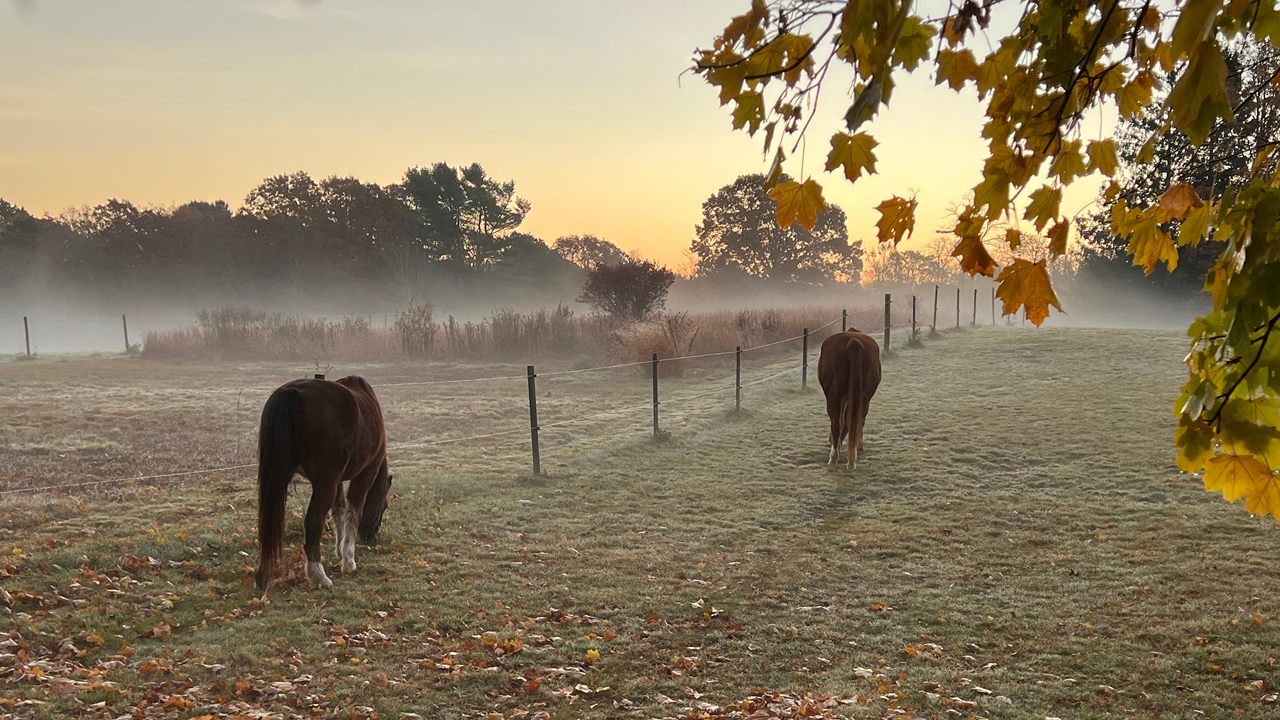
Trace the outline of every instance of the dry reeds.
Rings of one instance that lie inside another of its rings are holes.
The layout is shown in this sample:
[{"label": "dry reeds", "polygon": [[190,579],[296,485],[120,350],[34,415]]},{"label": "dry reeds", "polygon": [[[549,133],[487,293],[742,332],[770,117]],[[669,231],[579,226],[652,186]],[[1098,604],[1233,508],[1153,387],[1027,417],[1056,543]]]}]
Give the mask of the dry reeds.
[{"label": "dry reeds", "polygon": [[[812,328],[811,351],[831,332],[838,331],[840,310],[825,308],[775,309],[664,314],[638,323],[595,314],[579,315],[566,306],[525,312],[503,307],[479,322],[460,322],[450,315],[444,322],[436,322],[431,304],[414,304],[398,315],[390,327],[374,329],[364,317],[317,319],[230,306],[198,312],[195,326],[148,333],[142,350],[145,357],[202,360],[390,361],[400,359],[483,361],[527,361],[550,358],[570,359],[589,363],[642,362],[656,352],[662,359],[733,350],[737,346],[748,349],[801,335],[805,327]],[[662,364],[662,375],[679,375],[686,370],[687,362],[675,361]]]}]

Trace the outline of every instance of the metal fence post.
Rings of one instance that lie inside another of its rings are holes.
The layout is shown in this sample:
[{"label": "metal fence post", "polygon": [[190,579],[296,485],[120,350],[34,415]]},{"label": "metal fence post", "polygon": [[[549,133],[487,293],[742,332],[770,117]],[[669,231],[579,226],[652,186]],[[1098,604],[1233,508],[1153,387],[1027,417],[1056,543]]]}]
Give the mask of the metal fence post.
[{"label": "metal fence post", "polygon": [[809,328],[803,328],[802,355],[802,390],[807,390],[808,349],[809,345]]},{"label": "metal fence post", "polygon": [[25,340],[26,344],[26,358],[30,360],[31,356],[29,330],[28,318],[24,315],[23,319]]},{"label": "metal fence post", "polygon": [[735,395],[736,409],[740,411],[741,405],[741,368],[742,350],[741,346],[736,346],[736,353],[735,386]]},{"label": "metal fence post", "polygon": [[996,295],[996,288],[993,287],[991,293],[991,304],[992,326],[996,325],[995,305]]},{"label": "metal fence post", "polygon": [[957,294],[956,317],[956,329],[960,328],[960,315],[961,311],[960,307],[961,303],[961,288],[957,287]]},{"label": "metal fence post", "polygon": [[885,293],[885,300],[884,323],[884,351],[888,351],[890,347],[891,312],[891,294]]},{"label": "metal fence post", "polygon": [[939,290],[939,286],[935,285],[935,295],[933,309],[933,318],[931,328],[931,333],[936,333]]},{"label": "metal fence post", "polygon": [[972,325],[976,327],[976,318],[978,294],[978,290],[975,286],[974,291],[973,308]]},{"label": "metal fence post", "polygon": [[128,353],[130,349],[130,345],[129,341],[127,323],[127,318],[125,314],[122,314],[123,335],[124,335],[125,352]]},{"label": "metal fence post", "polygon": [[915,342],[918,338],[917,321],[917,295],[912,295],[912,320],[911,341]]},{"label": "metal fence post", "polygon": [[541,476],[539,437],[539,427],[537,417],[536,394],[536,377],[535,366],[531,365],[527,367],[527,374],[529,397],[529,406],[531,437],[531,443],[533,467],[535,477]]},{"label": "metal fence post", "polygon": [[652,396],[653,418],[653,432],[655,439],[659,434],[659,407],[658,384],[659,360],[658,354],[656,352],[652,354]]},{"label": "metal fence post", "polygon": [[847,309],[842,309],[842,332],[846,332],[848,328],[847,317]]}]

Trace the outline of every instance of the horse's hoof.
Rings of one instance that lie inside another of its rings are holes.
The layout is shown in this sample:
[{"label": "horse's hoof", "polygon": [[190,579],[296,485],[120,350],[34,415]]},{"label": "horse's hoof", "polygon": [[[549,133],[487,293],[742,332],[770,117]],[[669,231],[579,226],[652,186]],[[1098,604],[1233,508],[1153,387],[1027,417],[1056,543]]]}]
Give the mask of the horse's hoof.
[{"label": "horse's hoof", "polygon": [[332,588],[332,583],[325,573],[321,562],[308,562],[306,568],[306,575],[312,587],[317,587],[327,589]]},{"label": "horse's hoof", "polygon": [[347,561],[345,559],[342,564],[342,573],[347,574],[353,573],[357,570],[357,566],[354,560]]}]

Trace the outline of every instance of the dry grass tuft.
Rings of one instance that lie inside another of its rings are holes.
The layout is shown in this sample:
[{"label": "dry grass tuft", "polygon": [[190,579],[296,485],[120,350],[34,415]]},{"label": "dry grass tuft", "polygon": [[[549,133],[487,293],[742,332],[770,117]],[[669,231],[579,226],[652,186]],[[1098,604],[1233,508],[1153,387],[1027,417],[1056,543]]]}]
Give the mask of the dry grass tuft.
[{"label": "dry grass tuft", "polygon": [[[416,360],[513,361],[555,358],[589,358],[595,362],[629,362],[648,359],[654,351],[664,358],[753,347],[799,336],[805,327],[820,328],[810,339],[816,343],[838,328],[839,308],[669,313],[637,323],[595,314],[579,314],[564,306],[527,312],[501,307],[480,322],[459,322],[451,316],[443,322],[436,322],[431,304],[412,305],[398,316],[389,328],[373,328],[365,318],[316,319],[239,307],[216,308],[199,312],[196,326],[147,333],[142,353],[147,358],[224,361],[295,361],[330,362]],[[676,362],[664,367],[663,374],[681,375],[686,367]]]}]

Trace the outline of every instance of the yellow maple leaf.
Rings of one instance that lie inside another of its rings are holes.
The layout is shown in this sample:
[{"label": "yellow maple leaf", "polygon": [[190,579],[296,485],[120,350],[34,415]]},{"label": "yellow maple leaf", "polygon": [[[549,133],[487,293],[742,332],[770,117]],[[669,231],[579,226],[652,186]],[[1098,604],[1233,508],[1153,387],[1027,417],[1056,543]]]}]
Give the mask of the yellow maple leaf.
[{"label": "yellow maple leaf", "polygon": [[908,199],[894,195],[889,199],[882,201],[875,209],[881,213],[881,217],[877,224],[878,231],[877,236],[880,242],[885,242],[892,239],[895,245],[904,237],[910,237],[914,230],[915,218],[914,212],[919,202],[913,198]]},{"label": "yellow maple leaf", "polygon": [[1121,116],[1127,118],[1143,114],[1143,109],[1151,103],[1151,90],[1134,81],[1117,90],[1116,96]]},{"label": "yellow maple leaf", "polygon": [[1002,44],[1001,48],[997,51],[988,55],[979,67],[975,78],[980,98],[988,92],[996,87],[1016,68],[1019,44],[1015,38]]},{"label": "yellow maple leaf", "polygon": [[1050,305],[1062,312],[1062,308],[1053,290],[1044,261],[1034,263],[1018,257],[1011,265],[1005,267],[996,279],[1000,284],[996,294],[1003,302],[1003,315],[1010,315],[1016,313],[1019,307],[1026,307],[1026,318],[1038,326],[1048,317],[1048,309]]},{"label": "yellow maple leaf", "polygon": [[1130,210],[1125,200],[1121,198],[1114,202],[1111,209],[1109,225],[1112,233],[1120,236],[1126,237],[1133,232],[1135,222],[1140,214],[1138,210]]},{"label": "yellow maple leaf", "polygon": [[1251,455],[1229,454],[1220,454],[1210,459],[1205,465],[1204,484],[1207,492],[1221,491],[1227,502],[1233,502],[1246,495],[1261,494],[1265,482],[1274,480],[1270,469]]},{"label": "yellow maple leaf", "polygon": [[1202,204],[1201,206],[1190,211],[1178,230],[1178,244],[1195,246],[1208,234],[1210,219],[1213,208],[1208,204]]},{"label": "yellow maple leaf", "polygon": [[1117,169],[1118,163],[1114,143],[1112,139],[1101,141],[1091,141],[1086,149],[1089,157],[1089,169],[1098,171],[1111,178]]},{"label": "yellow maple leaf", "polygon": [[787,34],[778,36],[754,51],[746,60],[747,74],[751,76],[764,76],[778,73],[787,67],[787,52],[791,36]]},{"label": "yellow maple leaf", "polygon": [[716,41],[717,46],[731,46],[739,40],[744,40],[747,45],[753,44],[753,38],[759,31],[760,25],[768,21],[768,10],[763,0],[752,0],[752,7],[749,12],[733,18],[723,33]]},{"label": "yellow maple leaf", "polygon": [[1170,92],[1167,100],[1175,126],[1187,135],[1192,144],[1198,145],[1206,139],[1212,127],[1220,116],[1229,121],[1234,118],[1226,93],[1226,83],[1229,71],[1220,48],[1215,40],[1205,40],[1189,57],[1187,66]]},{"label": "yellow maple leaf", "polygon": [[1062,189],[1043,186],[1031,194],[1029,203],[1024,214],[1024,219],[1034,220],[1037,231],[1041,231],[1049,222],[1057,217],[1062,197]]},{"label": "yellow maple leaf", "polygon": [[852,182],[862,175],[864,170],[869,174],[876,172],[875,165],[877,159],[872,150],[879,144],[874,138],[863,132],[852,136],[842,133],[836,133],[831,140],[832,147],[824,167],[829,172],[843,165],[845,177]]},{"label": "yellow maple leaf", "polygon": [[1104,191],[1103,197],[1106,202],[1111,202],[1115,200],[1122,191],[1122,187],[1118,183],[1113,180]]},{"label": "yellow maple leaf", "polygon": [[1177,183],[1168,188],[1159,198],[1159,207],[1170,219],[1185,219],[1191,210],[1199,208],[1204,205],[1193,187],[1186,183]]},{"label": "yellow maple leaf", "polygon": [[1137,214],[1136,221],[1132,223],[1133,231],[1129,238],[1128,252],[1134,256],[1134,265],[1143,267],[1146,273],[1150,274],[1158,262],[1165,261],[1171,273],[1178,265],[1178,250],[1171,237],[1159,227],[1161,213],[1158,207],[1152,207]]},{"label": "yellow maple leaf", "polygon": [[826,204],[823,198],[821,186],[810,178],[803,183],[790,182],[778,183],[768,195],[777,202],[777,216],[779,227],[786,228],[798,220],[801,226],[811,230],[816,223],[819,212],[825,211]]},{"label": "yellow maple leaf", "polygon": [[[719,99],[722,106],[741,94],[746,74],[746,65],[739,62],[725,67],[716,67],[708,70],[706,76],[709,83],[720,87]],[[726,64],[734,58],[741,59],[735,55],[728,58],[716,60],[717,64]]]},{"label": "yellow maple leaf", "polygon": [[1056,255],[1065,255],[1070,232],[1070,221],[1057,221],[1047,234],[1049,241],[1049,248],[1052,253]]},{"label": "yellow maple leaf", "polygon": [[1254,488],[1248,495],[1246,501],[1246,508],[1251,514],[1260,516],[1270,514],[1280,519],[1280,480],[1273,474],[1257,482]]},{"label": "yellow maple leaf", "polygon": [[1178,452],[1175,459],[1180,469],[1185,472],[1199,472],[1213,455],[1213,444],[1214,438],[1212,430],[1203,420],[1193,420],[1181,415],[1174,437]]},{"label": "yellow maple leaf", "polygon": [[1080,150],[1080,139],[1067,142],[1063,142],[1050,167],[1050,174],[1057,177],[1065,184],[1070,184],[1076,176],[1083,175],[1087,170],[1087,164]]},{"label": "yellow maple leaf", "polygon": [[960,51],[948,50],[941,50],[938,54],[937,63],[936,84],[940,84],[945,81],[954,90],[958,91],[962,89],[966,81],[970,79],[977,80],[979,67],[972,52],[968,48]]},{"label": "yellow maple leaf", "polygon": [[984,178],[974,189],[975,198],[974,203],[976,208],[987,207],[987,217],[993,220],[1005,211],[1009,204],[1010,184],[1010,176],[995,172],[989,171],[984,173]]},{"label": "yellow maple leaf", "polygon": [[732,114],[734,129],[748,128],[748,132],[751,136],[758,130],[765,116],[763,102],[763,97],[760,93],[751,91],[741,93],[734,98],[737,104]]},{"label": "yellow maple leaf", "polygon": [[802,73],[813,74],[814,60],[810,52],[813,46],[813,39],[806,35],[799,35],[789,34],[784,36],[785,40],[784,49],[787,55],[786,66],[787,70],[782,77],[788,86],[795,86],[800,79]]},{"label": "yellow maple leaf", "polygon": [[952,252],[953,256],[960,258],[961,269],[973,276],[980,274],[990,277],[994,276],[996,265],[995,261],[986,249],[979,236],[975,235],[961,236],[960,241]]},{"label": "yellow maple leaf", "polygon": [[1185,54],[1191,54],[1195,47],[1211,36],[1222,4],[1222,0],[1188,0],[1181,9],[1171,37],[1173,51],[1178,58]]},{"label": "yellow maple leaf", "polygon": [[1022,237],[1022,233],[1017,229],[1011,228],[1006,231],[1006,240],[1011,250],[1016,250],[1021,245]]}]

